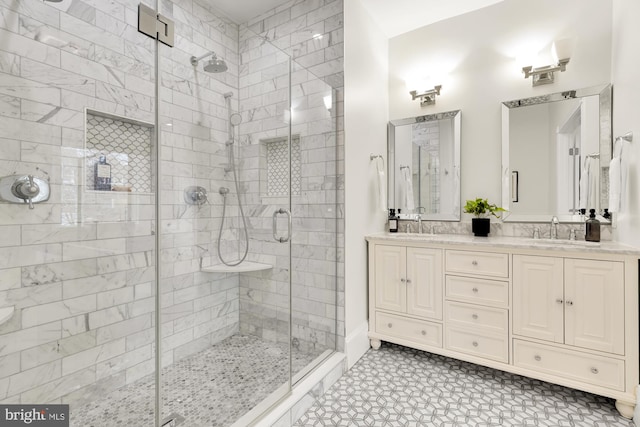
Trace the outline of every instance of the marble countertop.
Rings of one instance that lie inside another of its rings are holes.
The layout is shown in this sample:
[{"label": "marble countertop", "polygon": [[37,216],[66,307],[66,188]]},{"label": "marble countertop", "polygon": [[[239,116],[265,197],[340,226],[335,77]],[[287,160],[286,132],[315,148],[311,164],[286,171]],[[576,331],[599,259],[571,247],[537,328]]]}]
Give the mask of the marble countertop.
[{"label": "marble countertop", "polygon": [[404,241],[426,243],[462,245],[469,245],[481,247],[496,247],[541,250],[546,250],[616,254],[640,256],[640,248],[635,247],[611,241],[589,242],[582,240],[574,240],[550,239],[546,238],[538,239],[523,237],[509,237],[505,236],[493,237],[476,237],[472,235],[456,234],[429,234],[407,233],[395,233],[381,232],[365,236],[367,241]]}]

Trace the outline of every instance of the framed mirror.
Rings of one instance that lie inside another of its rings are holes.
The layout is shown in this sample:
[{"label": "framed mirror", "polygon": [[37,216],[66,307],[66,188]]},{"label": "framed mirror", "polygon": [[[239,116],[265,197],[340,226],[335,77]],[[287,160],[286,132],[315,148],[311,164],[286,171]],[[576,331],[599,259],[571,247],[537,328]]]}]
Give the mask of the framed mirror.
[{"label": "framed mirror", "polygon": [[612,151],[611,109],[612,104],[611,84],[595,87],[568,91],[506,102],[502,104],[502,206],[509,211],[502,218],[508,222],[549,222],[554,215],[562,222],[584,222],[583,208],[588,215],[590,209],[595,209],[599,220],[607,222],[603,215],[608,207],[608,172]]},{"label": "framed mirror", "polygon": [[461,111],[457,110],[440,113],[390,121],[388,127],[388,170],[389,208],[401,209],[400,219],[414,218],[419,213],[424,220],[460,221],[460,125]]}]

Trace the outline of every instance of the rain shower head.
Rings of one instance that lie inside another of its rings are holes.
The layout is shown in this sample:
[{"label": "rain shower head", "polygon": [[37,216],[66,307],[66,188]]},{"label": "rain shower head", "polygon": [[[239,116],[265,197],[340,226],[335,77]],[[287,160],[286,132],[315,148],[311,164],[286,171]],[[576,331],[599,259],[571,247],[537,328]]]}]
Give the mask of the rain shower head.
[{"label": "rain shower head", "polygon": [[213,51],[199,57],[192,56],[190,61],[193,66],[197,66],[198,62],[206,57],[211,56],[212,58],[205,64],[203,68],[205,72],[214,73],[218,73],[227,71],[228,67],[226,63],[223,59],[218,58],[216,53]]},{"label": "rain shower head", "polygon": [[214,57],[205,64],[203,68],[205,72],[216,73],[224,72],[227,71],[228,67],[226,63],[223,59],[216,58]]}]

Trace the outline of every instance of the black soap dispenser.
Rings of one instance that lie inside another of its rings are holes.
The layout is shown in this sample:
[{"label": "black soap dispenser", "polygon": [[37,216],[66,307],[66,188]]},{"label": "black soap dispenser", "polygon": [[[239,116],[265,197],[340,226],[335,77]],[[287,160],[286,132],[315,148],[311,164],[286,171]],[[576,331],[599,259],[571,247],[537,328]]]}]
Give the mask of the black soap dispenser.
[{"label": "black soap dispenser", "polygon": [[593,242],[600,242],[600,221],[596,219],[595,209],[590,209],[590,213],[589,217],[585,222],[585,240]]},{"label": "black soap dispenser", "polygon": [[394,233],[398,231],[398,220],[395,213],[395,209],[389,209],[389,216],[388,220],[389,228],[389,232]]}]

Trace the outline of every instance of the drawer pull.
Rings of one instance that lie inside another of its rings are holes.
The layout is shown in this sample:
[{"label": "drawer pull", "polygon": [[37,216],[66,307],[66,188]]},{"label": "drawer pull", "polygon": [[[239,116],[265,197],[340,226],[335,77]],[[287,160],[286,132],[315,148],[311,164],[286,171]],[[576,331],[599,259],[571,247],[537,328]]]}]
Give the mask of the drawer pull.
[{"label": "drawer pull", "polygon": [[388,328],[392,328],[392,323],[388,323],[387,327],[388,325]]},{"label": "drawer pull", "polygon": [[477,341],[473,341],[472,344],[474,347],[478,347],[478,343]]},{"label": "drawer pull", "polygon": [[573,302],[569,300],[567,300],[566,303],[567,305],[572,306],[573,304]]},{"label": "drawer pull", "polygon": [[422,330],[421,333],[424,337],[425,336],[427,335],[427,332],[424,330]]},{"label": "drawer pull", "polygon": [[472,317],[475,321],[476,320],[478,319],[478,315],[477,314],[473,314]]},{"label": "drawer pull", "polygon": [[475,287],[471,290],[475,293],[479,293],[477,292],[479,291],[477,287]]},{"label": "drawer pull", "polygon": [[534,358],[536,361],[541,361],[541,356],[539,355],[535,355]]},{"label": "drawer pull", "polygon": [[599,372],[597,368],[591,368],[591,372],[594,374],[598,374]]},{"label": "drawer pull", "polygon": [[563,304],[564,301],[562,299],[558,298],[557,300],[556,298],[556,302],[559,304]]},{"label": "drawer pull", "polygon": [[472,265],[477,266],[478,264],[478,263],[475,259],[473,262],[472,260]]}]

